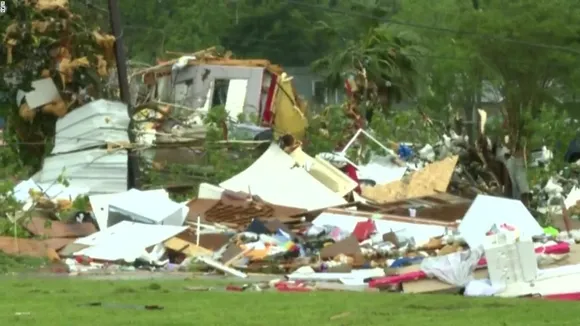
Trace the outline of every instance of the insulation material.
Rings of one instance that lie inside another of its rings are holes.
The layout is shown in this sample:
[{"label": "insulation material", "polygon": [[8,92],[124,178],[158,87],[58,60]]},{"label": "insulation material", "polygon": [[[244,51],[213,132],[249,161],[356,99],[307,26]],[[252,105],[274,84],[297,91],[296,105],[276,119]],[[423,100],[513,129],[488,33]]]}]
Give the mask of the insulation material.
[{"label": "insulation material", "polygon": [[283,136],[285,134],[290,134],[298,140],[302,140],[304,137],[307,120],[305,114],[296,101],[296,95],[294,92],[291,82],[292,78],[283,73],[279,80],[274,102],[274,113],[275,137]]},{"label": "insulation material", "polygon": [[458,156],[453,156],[431,164],[419,171],[412,173],[407,180],[401,180],[382,185],[378,185],[373,187],[362,186],[362,196],[380,203],[387,203],[412,198],[424,197],[446,191],[458,160]]}]

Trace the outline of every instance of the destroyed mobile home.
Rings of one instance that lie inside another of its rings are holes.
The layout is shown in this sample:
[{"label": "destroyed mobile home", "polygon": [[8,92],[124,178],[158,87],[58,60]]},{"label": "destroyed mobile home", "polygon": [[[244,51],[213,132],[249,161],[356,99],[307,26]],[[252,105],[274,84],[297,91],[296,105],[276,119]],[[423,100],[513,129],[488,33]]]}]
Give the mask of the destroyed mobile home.
[{"label": "destroyed mobile home", "polygon": [[[561,223],[553,222],[562,230],[541,227],[521,201],[479,194],[472,200],[445,193],[456,170],[457,156],[449,156],[412,171],[405,165],[388,165],[378,158],[365,165],[357,165],[343,153],[321,153],[314,158],[303,152],[300,146],[286,147],[273,143],[249,168],[218,185],[200,184],[198,198],[182,203],[173,202],[165,190],[125,190],[101,171],[69,170],[69,186],[43,183],[42,175],[49,175],[47,163],[35,178],[21,183],[14,190],[14,195],[33,216],[20,222],[28,231],[42,240],[5,237],[0,239],[3,252],[49,257],[55,261],[61,261],[69,273],[128,270],[139,268],[163,271],[187,269],[194,265],[201,270],[212,270],[245,279],[253,273],[282,274],[278,279],[251,289],[271,287],[281,291],[313,291],[318,289],[352,291],[383,290],[410,293],[438,292],[464,288],[465,295],[518,297],[532,294],[548,297],[568,297],[580,291],[569,285],[580,276],[579,247],[575,243],[580,237],[566,211],[576,204],[572,193],[568,198]],[[71,198],[88,194],[91,208],[73,224],[55,221],[47,225],[47,210],[70,206]],[[114,123],[127,123],[122,119],[103,119],[97,107],[114,107],[118,103],[103,101],[90,102],[93,118]],[[90,121],[79,108],[58,121],[64,130],[68,119]],[[346,166],[353,167],[368,182],[362,183],[344,172]],[[361,129],[347,146],[352,145],[361,134],[370,135]],[[100,173],[98,181],[91,182],[90,173]],[[56,144],[55,148],[67,147],[64,142]]]},{"label": "destroyed mobile home", "polygon": [[[103,55],[94,62],[74,57],[65,47],[57,47],[48,68],[32,84],[33,91],[19,91],[16,101],[20,117],[29,122],[41,113],[57,116],[53,148],[40,169],[32,178],[17,185],[11,194],[23,208],[8,217],[13,223],[22,225],[34,238],[0,237],[0,249],[6,253],[45,257],[62,263],[55,266],[73,274],[141,268],[168,271],[197,267],[247,279],[250,273],[275,273],[282,275],[270,284],[279,291],[310,291],[318,289],[355,290],[378,289],[408,293],[422,293],[465,288],[465,295],[492,295],[513,297],[534,294],[550,297],[577,293],[572,281],[580,276],[577,241],[580,235],[569,216],[574,211],[580,192],[575,188],[564,201],[563,218],[558,228],[542,228],[521,201],[480,194],[471,200],[447,192],[466,173],[452,144],[446,138],[438,149],[426,145],[415,152],[418,162],[379,143],[389,157],[374,157],[365,165],[348,156],[348,148],[363,136],[373,137],[361,128],[339,153],[321,153],[311,158],[299,145],[305,134],[307,109],[292,86],[292,79],[281,68],[265,60],[233,60],[210,49],[131,73],[135,114],[130,118],[126,104],[101,99],[85,84],[73,86],[78,70],[96,69],[100,78],[110,77],[111,53],[114,37],[92,31],[90,39]],[[214,105],[224,106],[230,121],[223,126],[224,140],[230,139],[236,126],[256,133],[273,130],[275,140],[289,134],[295,142],[271,144],[249,168],[217,185],[200,184],[197,198],[181,203],[173,202],[166,190],[128,190],[128,150],[138,150],[147,156],[154,147],[153,160],[158,161],[158,146],[163,143],[188,143],[205,139],[204,117]],[[66,223],[54,218],[55,211],[58,215],[76,214],[75,223]],[[73,202],[83,196],[89,196],[89,207],[74,207]],[[128,128],[134,118],[137,140],[130,141]],[[9,40],[10,50],[18,45],[18,29]],[[239,115],[252,124],[240,126]],[[66,184],[57,182],[64,172]]]},{"label": "destroyed mobile home", "polygon": [[[230,59],[228,55],[223,56],[219,55],[211,48],[136,72],[131,76],[134,82],[141,85],[134,101],[143,118],[154,118],[163,119],[160,124],[141,124],[141,130],[150,131],[155,128],[175,137],[170,141],[178,141],[176,134],[184,134],[179,129],[199,129],[212,107],[223,106],[228,115],[227,120],[235,125],[239,117],[250,123],[232,127],[245,128],[256,133],[267,129],[256,126],[275,127],[276,136],[290,134],[299,140],[303,138],[306,126],[306,105],[300,99],[292,83],[292,77],[287,75],[281,67],[263,59],[249,60]],[[228,136],[227,125],[223,135]]]},{"label": "destroyed mobile home", "polygon": [[[264,125],[267,116],[271,125],[301,128],[282,130],[298,141],[282,144],[272,143],[256,161],[244,171],[216,185],[201,183],[196,199],[182,203],[173,202],[165,190],[127,190],[127,149],[153,146],[142,139],[130,144],[128,132],[130,121],[126,106],[115,101],[95,100],[73,110],[57,120],[54,148],[39,171],[32,178],[17,185],[12,194],[22,205],[22,212],[10,218],[36,237],[31,239],[0,237],[1,249],[8,253],[48,257],[54,261],[60,261],[64,271],[75,274],[143,268],[164,271],[197,268],[247,279],[251,273],[274,273],[283,275],[268,285],[280,291],[309,291],[324,289],[361,291],[371,289],[415,293],[447,291],[465,287],[465,295],[492,295],[513,297],[534,294],[550,297],[580,292],[568,285],[580,275],[576,241],[580,236],[568,215],[575,210],[578,193],[573,190],[564,202],[562,221],[552,222],[560,229],[541,227],[521,201],[479,194],[473,200],[447,193],[457,176],[466,173],[453,146],[425,146],[416,151],[415,160],[380,143],[367,131],[360,129],[339,153],[320,153],[313,158],[302,150],[300,142],[306,121],[294,125],[293,119],[304,119],[304,113],[288,95],[293,93],[289,77],[274,70],[266,61],[240,67],[239,63],[198,54],[200,58],[183,58],[159,68],[142,71],[137,75],[155,79],[149,83],[151,95],[144,103],[162,103],[163,83],[179,85],[181,73],[193,80],[184,92],[183,99],[192,98],[187,94],[204,94],[199,103],[207,103],[213,95],[215,80],[212,71],[240,71],[249,74],[246,87],[233,86],[225,101],[231,112],[259,116],[254,123]],[[350,157],[347,150],[365,136],[388,153],[383,157],[375,156],[365,165]],[[161,134],[184,135],[177,126],[153,125],[147,122],[156,144]],[[50,218],[54,211],[77,213],[77,223],[66,223]],[[74,198],[87,195],[91,204],[84,210],[71,208]],[[183,116],[175,104],[165,104],[166,112]],[[192,126],[204,127],[192,110]],[[287,82],[286,88],[268,80],[265,76]],[[202,107],[182,100],[179,108]],[[55,182],[65,171],[67,185]],[[256,102],[246,106],[246,98],[254,98]],[[265,78],[275,88],[263,87]],[[250,84],[252,72],[259,76]],[[179,99],[168,97],[168,103]]]}]

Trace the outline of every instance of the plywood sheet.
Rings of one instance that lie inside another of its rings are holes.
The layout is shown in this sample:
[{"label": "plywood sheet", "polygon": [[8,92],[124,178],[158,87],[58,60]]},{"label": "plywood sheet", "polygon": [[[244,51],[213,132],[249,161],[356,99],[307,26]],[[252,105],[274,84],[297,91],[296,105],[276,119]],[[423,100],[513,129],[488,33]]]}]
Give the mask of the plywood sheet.
[{"label": "plywood sheet", "polygon": [[213,251],[207,249],[199,246],[195,244],[176,237],[174,237],[164,242],[165,247],[174,251],[180,252],[184,254],[189,257],[195,257],[205,255],[212,255]]},{"label": "plywood sheet", "polygon": [[218,186],[236,192],[248,192],[261,198],[265,201],[280,206],[292,207],[309,210],[314,210],[346,204],[345,200],[327,187],[303,169],[298,167],[295,160],[274,143],[269,148],[264,154],[249,167],[237,175],[223,182]]},{"label": "plywood sheet", "polygon": [[431,164],[427,166],[423,169],[412,174],[405,180],[401,180],[382,185],[378,185],[373,187],[365,186],[362,187],[362,195],[367,198],[375,201],[379,203],[387,203],[412,198],[424,197],[436,194],[442,192],[446,192],[448,186],[456,164],[458,160],[458,156],[452,156]]}]

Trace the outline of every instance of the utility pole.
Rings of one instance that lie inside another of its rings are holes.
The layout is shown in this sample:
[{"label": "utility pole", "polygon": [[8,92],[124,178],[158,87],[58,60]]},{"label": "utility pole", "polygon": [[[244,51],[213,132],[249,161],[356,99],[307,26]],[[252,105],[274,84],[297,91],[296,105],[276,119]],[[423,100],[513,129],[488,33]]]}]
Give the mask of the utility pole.
[{"label": "utility pole", "polygon": [[[123,46],[123,30],[121,26],[121,22],[120,13],[117,0],[108,0],[108,5],[111,29],[112,33],[115,37],[115,49],[116,67],[121,101],[127,105],[128,114],[131,119],[128,131],[130,142],[134,144],[135,140],[133,130],[133,120],[132,118],[133,110],[131,102],[131,94],[130,94],[125,52]],[[128,148],[128,167],[127,184],[129,189],[138,187],[139,163],[137,152],[136,152]]]},{"label": "utility pole", "polygon": [[[472,145],[476,145],[479,133],[478,128],[479,116],[477,113],[477,109],[481,108],[483,87],[483,75],[482,66],[477,66],[476,78],[477,78],[474,92],[468,118],[471,124],[468,132],[469,136],[469,140]],[[480,10],[479,0],[472,0],[473,9],[476,11]]]},{"label": "utility pole", "polygon": [[115,46],[115,52],[117,71],[121,101],[127,104],[129,116],[131,115],[132,107],[131,109],[130,96],[125,53],[123,47],[123,32],[121,25],[120,13],[117,0],[108,0],[108,5],[110,16],[110,22],[112,33],[116,37]]}]

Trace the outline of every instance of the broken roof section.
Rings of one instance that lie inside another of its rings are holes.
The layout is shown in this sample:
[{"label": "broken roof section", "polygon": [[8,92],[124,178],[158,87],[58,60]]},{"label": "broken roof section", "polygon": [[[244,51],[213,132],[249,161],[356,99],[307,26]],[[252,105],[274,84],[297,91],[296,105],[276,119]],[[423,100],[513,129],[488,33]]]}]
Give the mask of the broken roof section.
[{"label": "broken roof section", "polygon": [[269,72],[273,74],[280,74],[284,72],[280,65],[272,64],[269,60],[263,59],[231,59],[231,53],[227,53],[224,55],[220,54],[214,46],[209,48],[192,53],[182,53],[182,57],[162,62],[153,67],[146,68],[135,73],[134,75],[142,75],[146,79],[157,77],[170,74],[176,65],[183,67],[202,64],[210,64],[226,66],[236,66],[259,67],[265,68]]},{"label": "broken roof section", "polygon": [[271,144],[267,151],[249,167],[239,174],[221,183],[220,187],[234,191],[248,192],[259,196],[266,201],[289,207],[294,207],[311,210],[346,204],[346,200],[316,179],[298,164],[291,156],[286,153],[276,144]]},{"label": "broken roof section", "polygon": [[297,216],[303,214],[306,210],[298,208],[276,205],[265,201],[256,196],[252,197],[249,194],[224,192],[220,199],[203,199],[201,198],[193,200],[188,203],[189,210],[188,219],[193,222],[200,216],[207,222],[219,223],[228,226],[236,226],[249,224],[253,218],[270,218],[274,217],[279,218]]}]

